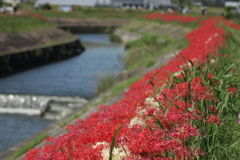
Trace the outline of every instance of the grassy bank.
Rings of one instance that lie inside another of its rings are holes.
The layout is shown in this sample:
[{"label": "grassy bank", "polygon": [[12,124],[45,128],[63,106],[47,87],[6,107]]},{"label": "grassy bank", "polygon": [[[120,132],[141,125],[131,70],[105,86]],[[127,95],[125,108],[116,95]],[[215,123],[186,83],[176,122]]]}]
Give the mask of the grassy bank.
[{"label": "grassy bank", "polygon": [[228,31],[230,35],[231,34],[235,36],[229,36],[229,41],[231,42],[227,45],[230,47],[224,49],[223,52],[228,53],[226,52],[230,52],[231,54],[231,58],[239,67],[240,65],[240,32],[237,30],[229,29],[228,27]]},{"label": "grassy bank", "polygon": [[[186,28],[186,25],[175,23],[171,24],[155,22],[145,21],[147,20],[139,19],[141,20],[136,20],[130,23],[119,28],[120,30],[141,35],[142,37],[136,40],[126,43],[125,46],[127,50],[127,54],[123,58],[127,72],[130,72],[139,68],[142,68],[140,72],[135,75],[136,77],[129,78],[129,79],[119,83],[116,78],[111,75],[99,78],[99,82],[97,88],[99,94],[105,93],[101,100],[96,104],[101,104],[105,102],[109,98],[114,96],[126,89],[133,83],[140,79],[142,73],[148,68],[154,65],[163,55],[168,54],[175,51],[181,50],[187,46],[187,41],[184,37],[185,34],[191,31],[196,24],[190,26],[190,27]],[[121,41],[121,37],[118,36],[113,33],[113,37],[119,41]],[[107,90],[110,90],[107,95],[106,92]]]},{"label": "grassy bank", "polygon": [[21,32],[25,32],[34,30],[38,28],[45,28],[54,27],[54,25],[49,22],[48,21],[47,19],[42,16],[38,14],[29,14],[25,13],[21,15],[0,15],[0,32],[13,32],[17,33]]},{"label": "grassy bank", "polygon": [[14,152],[11,158],[6,159],[9,160],[13,160],[17,158],[26,152],[34,147],[40,143],[50,135],[47,134],[42,134],[37,137],[36,138],[36,139],[29,142],[23,147],[20,149]]},{"label": "grassy bank", "polygon": [[99,19],[108,18],[139,18],[145,14],[149,13],[149,11],[134,11],[130,10],[128,11],[116,9],[109,9],[109,8],[105,10],[103,9],[88,8],[84,9],[71,12],[63,12],[55,10],[49,11],[38,11],[38,13],[48,18],[101,18]]},{"label": "grassy bank", "polygon": [[141,38],[136,40],[127,42],[126,46],[127,50],[127,54],[124,58],[125,65],[126,69],[131,70],[135,69],[142,66],[149,67],[155,63],[156,58],[167,53],[173,52],[184,48],[187,46],[187,42],[184,37],[187,33],[191,31],[193,27],[187,27],[180,25],[176,23],[172,24],[163,23],[155,22],[151,22],[143,20],[139,20],[131,22],[127,25],[121,27],[120,30],[141,35]]},{"label": "grassy bank", "polygon": [[49,10],[47,10],[41,9],[42,4],[38,10],[34,10],[33,5],[32,3],[23,3],[21,4],[20,5],[20,9],[29,11],[37,13],[43,15],[44,17],[51,18],[138,18],[146,14],[151,12],[152,11],[144,10],[126,10],[108,7],[92,7],[76,6],[72,6],[72,11],[70,12],[66,12],[60,11],[58,6],[56,5],[51,5],[51,9]]}]

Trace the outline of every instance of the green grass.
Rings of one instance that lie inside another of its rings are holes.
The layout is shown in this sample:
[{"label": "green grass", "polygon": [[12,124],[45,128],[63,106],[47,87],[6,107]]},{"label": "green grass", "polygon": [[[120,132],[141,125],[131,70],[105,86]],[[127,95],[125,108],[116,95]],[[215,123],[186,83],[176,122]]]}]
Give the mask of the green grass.
[{"label": "green grass", "polygon": [[124,59],[125,63],[125,67],[129,70],[133,70],[139,67],[143,66],[148,67],[152,64],[153,64],[155,59],[160,56],[166,53],[172,52],[176,50],[186,48],[187,44],[186,40],[182,39],[181,41],[168,38],[168,36],[166,36],[164,40],[163,37],[159,37],[154,35],[147,35],[142,38],[138,40],[128,43],[127,45],[130,49]]},{"label": "green grass", "polygon": [[104,74],[103,74],[99,76],[97,76],[98,82],[96,88],[98,94],[103,93],[108,89],[111,88],[116,80],[116,76],[112,73],[106,73]]},{"label": "green grass", "polygon": [[122,41],[120,37],[111,33],[110,36],[110,40],[113,42],[121,43]]},{"label": "green grass", "polygon": [[[208,7],[205,13],[205,15],[217,15],[221,16],[221,14],[224,9],[223,7]],[[189,7],[190,11],[190,14],[201,16],[201,10],[200,6],[191,6]]]},{"label": "green grass", "polygon": [[[216,57],[209,57],[209,60],[202,65],[194,66],[194,64],[190,62],[193,65],[190,67],[186,67],[183,71],[182,77],[174,76],[170,79],[175,80],[171,83],[178,83],[187,82],[189,87],[189,91],[187,92],[191,93],[191,82],[194,78],[199,77],[204,81],[200,84],[203,86],[210,86],[212,94],[216,97],[216,100],[207,100],[203,98],[199,101],[195,102],[192,98],[190,94],[185,99],[186,103],[193,104],[193,109],[196,107],[203,116],[203,120],[194,120],[190,123],[199,129],[201,136],[191,139],[189,139],[186,143],[192,148],[196,147],[200,149],[202,153],[207,153],[198,157],[197,159],[206,160],[216,160],[225,159],[238,160],[240,155],[240,130],[239,125],[237,121],[238,114],[240,113],[240,104],[239,100],[240,96],[240,71],[238,67],[232,58],[228,58],[224,57],[225,53],[231,55],[237,54],[232,47],[235,44],[234,37],[229,37],[227,45],[218,52],[223,56]],[[221,122],[220,124],[216,124],[206,123],[205,119],[206,119],[209,114],[213,114],[208,110],[212,106],[216,107],[217,111],[215,114],[220,118]],[[233,94],[228,91],[228,87],[233,87],[237,88],[237,92]],[[214,75],[214,79],[208,78],[210,73]],[[214,58],[216,63],[210,63],[210,59]],[[174,85],[169,84],[169,88]]]},{"label": "green grass", "polygon": [[[217,101],[208,101],[204,98],[197,106],[201,113],[208,114],[207,110],[209,106],[215,106],[218,111],[218,115],[221,120],[220,125],[214,124],[207,124],[203,121],[204,122],[199,121],[199,122],[195,124],[205,135],[200,137],[199,139],[194,139],[192,144],[200,148],[202,152],[207,153],[206,155],[202,155],[197,159],[206,160],[216,160],[225,159],[238,160],[240,156],[240,130],[238,120],[238,115],[240,112],[240,104],[239,100],[240,96],[240,70],[239,66],[240,62],[240,50],[239,40],[240,36],[239,32],[234,30],[230,29],[232,33],[227,35],[227,45],[221,48],[219,52],[221,56],[217,57],[215,67],[211,67],[211,65],[207,63],[204,69],[192,67],[191,72],[190,70],[186,73],[186,77],[188,82],[195,77],[203,77],[205,80],[204,86],[212,86],[213,88],[212,92],[214,93],[217,98]],[[207,73],[213,73],[215,82],[211,81],[206,77]],[[228,88],[233,87],[237,88],[237,92],[234,94],[229,93]],[[230,58],[226,58],[225,55],[230,55]]]},{"label": "green grass", "polygon": [[122,82],[120,82],[116,84],[114,84],[110,90],[110,94],[109,95],[105,94],[102,97],[99,101],[91,105],[97,105],[102,104],[107,101],[108,98],[116,96],[118,94],[126,89],[130,87],[131,83],[132,84],[141,78],[142,77],[138,75],[138,76],[131,78],[128,79]]},{"label": "green grass", "polygon": [[[126,48],[128,48],[127,54],[124,58],[125,68],[130,71],[143,66],[147,68],[153,66],[156,58],[162,55],[176,50],[185,48],[187,45],[187,41],[181,38],[181,40],[175,39],[169,35],[160,36],[159,34],[153,34],[145,33],[142,38],[139,39],[126,44]],[[141,77],[136,77],[128,80],[124,82],[115,84],[115,79],[111,76],[102,76],[105,78],[101,78],[100,82],[98,86],[100,93],[102,93],[107,90],[111,88],[111,93],[102,97],[98,104],[104,103],[109,97],[114,96],[130,86],[133,83],[137,81]],[[160,23],[153,23],[149,21],[143,20],[136,20],[126,25],[119,28],[122,29],[121,30],[138,33],[148,25],[151,25],[150,31],[155,28],[161,27]],[[119,41],[119,37],[113,37]]]},{"label": "green grass", "polygon": [[[214,105],[218,109],[220,116],[222,122],[221,125],[204,126],[207,131],[208,131],[209,135],[205,136],[201,140],[201,149],[209,153],[201,158],[201,159],[205,160],[214,159],[228,159],[235,160],[239,159],[240,155],[240,132],[239,125],[237,121],[238,114],[240,113],[240,104],[239,100],[240,94],[239,95],[240,83],[240,71],[238,65],[236,62],[236,57],[240,58],[239,56],[239,52],[234,52],[237,48],[233,46],[238,46],[238,41],[236,41],[235,37],[230,36],[228,39],[228,45],[221,49],[219,53],[224,56],[218,58],[217,65],[217,69],[210,69],[215,75],[215,80],[219,81],[219,85],[215,86],[214,91],[219,101],[214,104],[207,104],[210,105]],[[232,95],[226,90],[230,87],[236,87],[238,90],[236,94]],[[229,54],[232,58],[225,58],[224,55]]]},{"label": "green grass", "polygon": [[36,139],[28,143],[20,149],[14,152],[12,156],[9,160],[12,160],[17,158],[28,151],[29,150],[31,149],[40,143],[46,138],[50,135],[47,134],[42,134],[37,137],[36,138]]},{"label": "green grass", "polygon": [[192,23],[187,28],[185,23],[185,25],[180,25],[177,22],[173,23],[168,23],[157,20],[150,21],[145,19],[137,19],[119,28],[120,30],[140,35],[143,37],[142,38],[126,43],[127,53],[124,58],[125,66],[126,70],[133,70],[141,66],[148,67],[153,65],[156,58],[164,54],[172,52],[181,49],[185,48],[187,46],[187,42],[184,36],[193,29],[197,28],[197,23]]},{"label": "green grass", "polygon": [[125,10],[113,8],[87,7],[81,7],[73,6],[73,11],[69,12],[65,12],[58,10],[58,7],[53,5],[51,10],[44,10],[38,9],[40,10],[35,11],[30,4],[22,4],[20,7],[23,9],[29,10],[29,11],[37,13],[43,15],[44,17],[51,18],[139,18],[148,13],[152,13],[150,11],[146,10]]},{"label": "green grass", "polygon": [[121,83],[120,83],[113,88],[111,89],[111,93],[110,95],[111,97],[116,95],[122,91],[130,87],[130,85],[134,83],[141,78],[141,76],[137,76],[133,78],[131,78],[129,79]]},{"label": "green grass", "polygon": [[43,20],[32,16],[24,15],[20,15],[16,16],[12,15],[2,16],[0,14],[0,32],[25,32],[33,30],[39,28],[43,28],[43,27],[47,28],[50,27],[54,27],[53,25],[46,20]]},{"label": "green grass", "polygon": [[161,39],[156,35],[147,35],[143,36],[141,39],[133,41],[132,41],[126,44],[125,47],[126,49],[135,48],[133,47],[137,48],[142,47],[144,45],[148,45],[146,46],[153,45],[159,45],[162,43],[158,40]]},{"label": "green grass", "polygon": [[229,52],[233,53],[231,55],[231,59],[238,65],[240,65],[240,32],[237,30],[232,29],[228,29],[229,33],[230,33],[234,36],[228,36],[229,41],[228,46],[229,46],[228,48],[224,48],[224,50],[222,52],[228,53]]},{"label": "green grass", "polygon": [[88,111],[88,108],[85,108],[81,110],[79,114],[77,113],[73,114],[70,118],[60,123],[59,125],[61,128],[67,125],[71,122],[78,118],[78,117],[82,115]]},{"label": "green grass", "polygon": [[[19,6],[19,10],[23,10],[32,11],[30,12],[35,11],[34,7],[34,3],[33,0],[32,1],[24,3],[20,3]],[[58,9],[58,5],[50,5],[52,9],[53,10],[57,10]],[[41,8],[41,5],[38,7]]]}]

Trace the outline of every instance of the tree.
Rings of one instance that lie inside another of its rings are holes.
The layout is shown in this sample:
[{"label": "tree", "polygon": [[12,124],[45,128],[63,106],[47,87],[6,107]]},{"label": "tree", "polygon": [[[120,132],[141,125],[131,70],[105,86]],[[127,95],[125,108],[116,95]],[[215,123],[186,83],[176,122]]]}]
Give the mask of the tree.
[{"label": "tree", "polygon": [[1,8],[3,4],[2,0],[0,0],[0,6]]}]

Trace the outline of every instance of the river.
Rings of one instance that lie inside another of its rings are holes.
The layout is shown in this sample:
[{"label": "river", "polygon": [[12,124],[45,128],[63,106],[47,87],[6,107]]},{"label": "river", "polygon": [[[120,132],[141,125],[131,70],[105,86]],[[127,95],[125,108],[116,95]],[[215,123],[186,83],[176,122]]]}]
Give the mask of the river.
[{"label": "river", "polygon": [[[0,93],[9,94],[30,94],[43,95],[66,96],[76,96],[90,99],[96,95],[96,91],[95,89],[98,82],[98,76],[111,73],[117,76],[124,67],[122,60],[121,60],[125,53],[124,46],[110,41],[108,34],[83,34],[81,35],[77,35],[86,49],[83,53],[77,56],[61,61],[18,73],[17,74],[0,79]],[[52,120],[40,120],[35,116],[31,116],[15,114],[0,114],[0,154],[16,144],[31,136],[53,122]]]}]

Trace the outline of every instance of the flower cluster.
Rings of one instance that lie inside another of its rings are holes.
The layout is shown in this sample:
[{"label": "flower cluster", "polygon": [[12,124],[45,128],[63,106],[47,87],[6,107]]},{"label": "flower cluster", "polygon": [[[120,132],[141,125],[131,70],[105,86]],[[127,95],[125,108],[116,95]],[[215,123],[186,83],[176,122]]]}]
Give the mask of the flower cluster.
[{"label": "flower cluster", "polygon": [[183,23],[188,23],[196,21],[200,19],[199,17],[185,16],[174,14],[169,14],[165,13],[167,14],[156,13],[152,13],[152,14],[147,15],[144,17],[150,20],[153,19],[158,19],[160,20],[169,22],[176,21]]},{"label": "flower cluster", "polygon": [[231,22],[223,17],[212,17],[210,18],[214,19],[212,18],[217,19],[223,22],[223,25],[231,27],[238,30],[240,29],[240,25],[233,22]]},{"label": "flower cluster", "polygon": [[36,13],[28,12],[28,15],[41,20],[43,21],[47,21],[47,19],[43,16],[40,14]]},{"label": "flower cluster", "polygon": [[[212,102],[216,102],[217,98],[212,88],[207,81],[211,81],[211,85],[219,83],[213,79],[214,75],[210,73],[201,72],[201,74],[206,74],[206,76],[196,76],[186,81],[184,77],[187,76],[185,70],[189,70],[191,74],[193,66],[201,66],[204,70],[208,55],[214,55],[225,43],[225,31],[217,26],[219,22],[214,19],[208,19],[201,22],[199,27],[186,36],[189,42],[189,46],[181,51],[176,57],[170,60],[168,64],[160,68],[147,73],[143,78],[132,85],[121,101],[110,106],[101,105],[98,111],[94,113],[84,121],[80,119],[67,126],[69,132],[57,138],[47,138],[47,144],[42,148],[34,148],[27,153],[24,160],[42,160],[46,159],[59,160],[73,160],[98,159],[108,160],[111,155],[114,160],[128,159],[130,160],[143,159],[169,160],[184,159],[194,159],[200,155],[206,154],[194,143],[194,138],[208,134],[200,129],[196,124],[211,125],[219,125],[221,122],[218,109],[213,105],[205,106],[204,113],[201,107],[203,101]],[[196,20],[184,17],[165,14],[167,21],[178,20],[184,23]],[[157,14],[147,15],[148,19],[159,18],[163,16]],[[233,88],[227,90],[233,94],[237,91]],[[114,145],[111,145],[113,138],[117,134]],[[214,59],[212,59],[209,64],[214,66]]]}]

